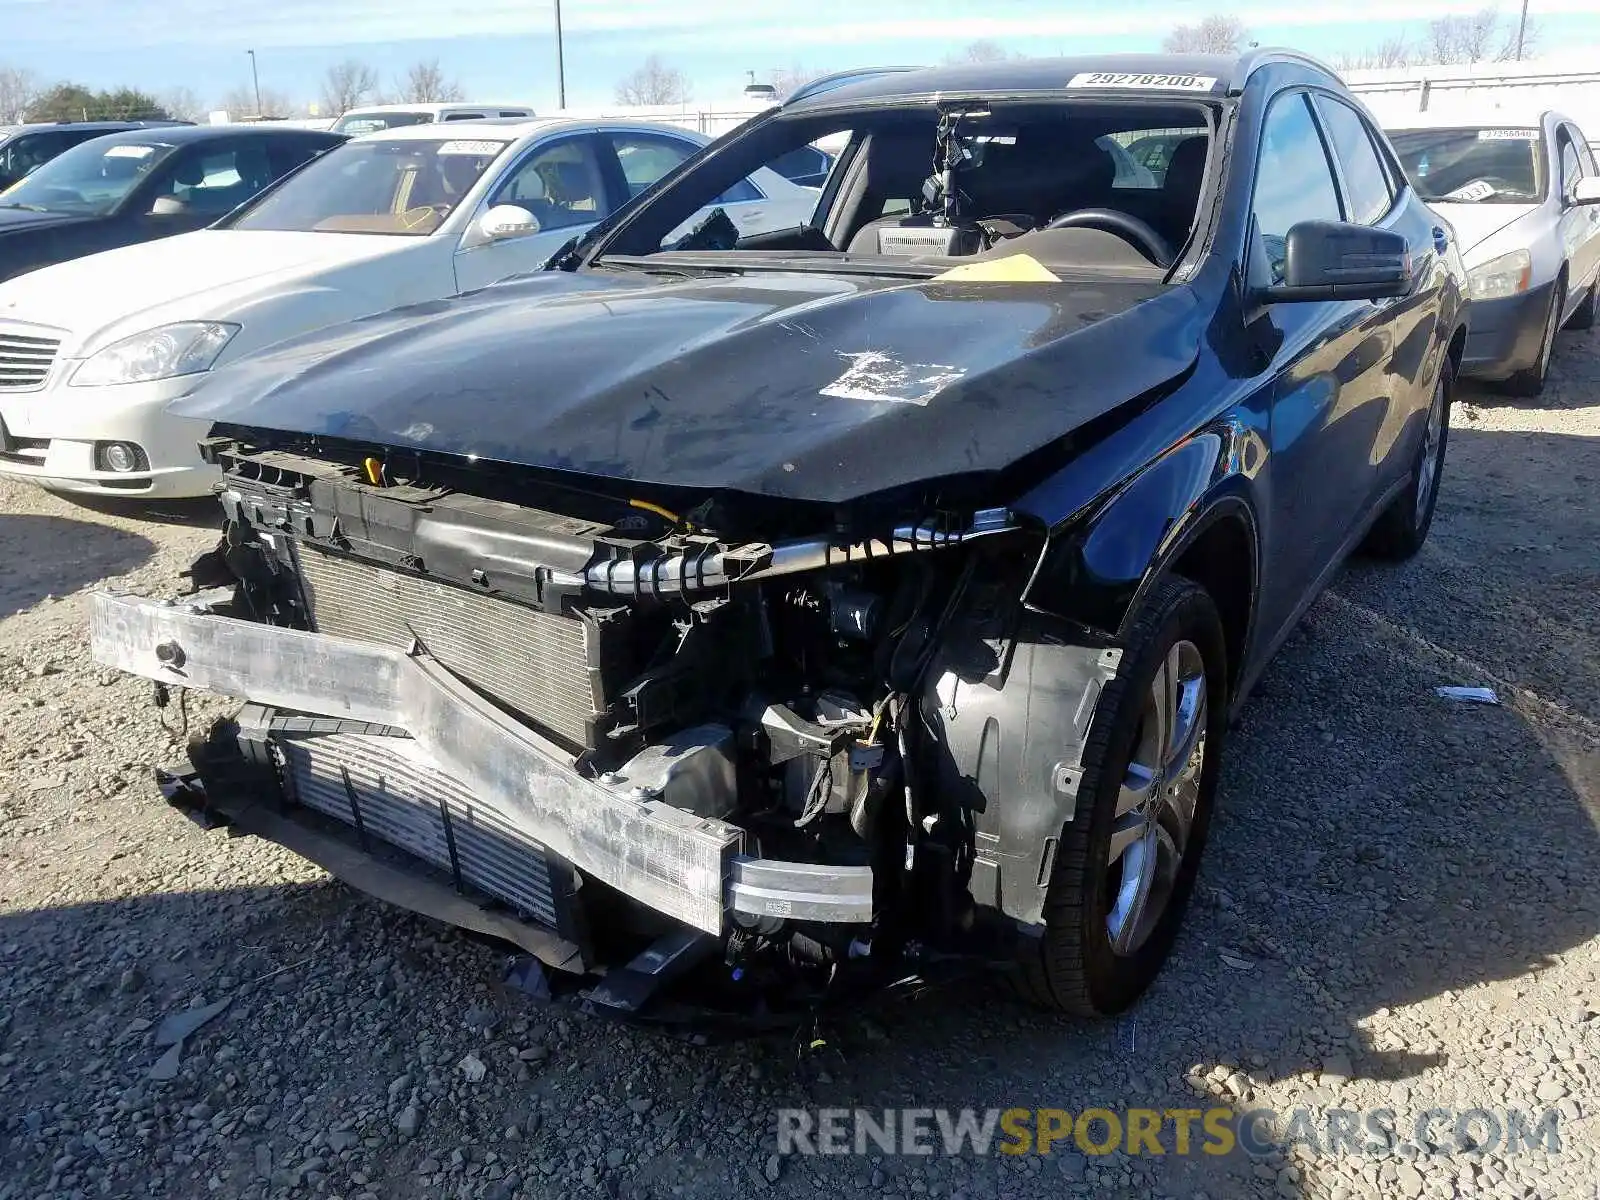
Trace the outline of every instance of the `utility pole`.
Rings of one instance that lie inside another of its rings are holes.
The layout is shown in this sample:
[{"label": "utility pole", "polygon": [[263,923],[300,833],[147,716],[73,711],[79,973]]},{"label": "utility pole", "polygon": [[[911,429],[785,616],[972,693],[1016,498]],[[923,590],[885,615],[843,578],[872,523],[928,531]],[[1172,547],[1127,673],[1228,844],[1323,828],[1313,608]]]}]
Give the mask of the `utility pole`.
[{"label": "utility pole", "polygon": [[1522,61],[1524,50],[1524,41],[1527,21],[1528,7],[1529,0],[1522,0],[1521,11],[1517,35],[1515,56],[1517,61]]},{"label": "utility pole", "polygon": [[561,0],[554,0],[555,32],[557,69],[558,109],[564,110],[566,105],[566,99],[564,69],[564,55],[561,8]]},{"label": "utility pole", "polygon": [[251,49],[247,52],[251,62],[255,104],[255,114],[258,119],[263,116],[256,55],[255,50]]}]

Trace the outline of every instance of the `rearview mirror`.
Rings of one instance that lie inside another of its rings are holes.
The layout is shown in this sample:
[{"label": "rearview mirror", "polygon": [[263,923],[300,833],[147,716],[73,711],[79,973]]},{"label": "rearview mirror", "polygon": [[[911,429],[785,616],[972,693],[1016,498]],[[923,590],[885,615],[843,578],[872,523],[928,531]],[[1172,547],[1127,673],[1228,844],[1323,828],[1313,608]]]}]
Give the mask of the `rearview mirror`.
[{"label": "rearview mirror", "polygon": [[1412,288],[1412,276],[1408,242],[1404,236],[1390,231],[1356,224],[1327,221],[1305,221],[1291,227],[1284,242],[1284,282],[1266,288],[1265,298],[1272,302],[1378,299],[1406,295]]},{"label": "rearview mirror", "polygon": [[1600,204],[1600,176],[1587,176],[1576,181],[1569,194],[1568,203],[1573,206]]},{"label": "rearview mirror", "polygon": [[189,211],[187,205],[182,201],[170,195],[163,195],[157,197],[153,202],[149,211],[151,216],[175,216],[182,215]]},{"label": "rearview mirror", "polygon": [[479,221],[479,234],[487,241],[491,242],[535,234],[541,231],[541,225],[533,213],[517,205],[504,204],[491,207]]}]

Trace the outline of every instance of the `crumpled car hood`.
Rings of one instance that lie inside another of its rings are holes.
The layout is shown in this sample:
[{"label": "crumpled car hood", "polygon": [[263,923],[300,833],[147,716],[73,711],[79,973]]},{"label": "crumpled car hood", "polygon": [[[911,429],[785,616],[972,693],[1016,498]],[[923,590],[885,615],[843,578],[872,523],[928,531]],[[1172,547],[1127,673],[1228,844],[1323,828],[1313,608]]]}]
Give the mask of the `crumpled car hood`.
[{"label": "crumpled car hood", "polygon": [[538,274],[450,300],[414,305],[286,343],[225,368],[169,411],[230,426],[320,435],[647,483],[837,503],[917,481],[998,470],[1180,374],[1195,358],[1202,321],[1189,289],[1150,281],[1107,279],[1058,284],[916,281],[799,272],[681,277],[618,271]]}]

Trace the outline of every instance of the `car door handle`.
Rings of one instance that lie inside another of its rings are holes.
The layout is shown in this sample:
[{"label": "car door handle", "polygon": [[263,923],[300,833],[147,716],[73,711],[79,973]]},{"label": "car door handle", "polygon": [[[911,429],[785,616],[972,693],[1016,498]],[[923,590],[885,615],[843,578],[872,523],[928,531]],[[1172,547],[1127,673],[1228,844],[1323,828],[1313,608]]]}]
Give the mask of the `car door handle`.
[{"label": "car door handle", "polygon": [[1449,245],[1449,239],[1445,230],[1439,227],[1435,227],[1432,231],[1434,246],[1438,254],[1442,256],[1447,253]]}]

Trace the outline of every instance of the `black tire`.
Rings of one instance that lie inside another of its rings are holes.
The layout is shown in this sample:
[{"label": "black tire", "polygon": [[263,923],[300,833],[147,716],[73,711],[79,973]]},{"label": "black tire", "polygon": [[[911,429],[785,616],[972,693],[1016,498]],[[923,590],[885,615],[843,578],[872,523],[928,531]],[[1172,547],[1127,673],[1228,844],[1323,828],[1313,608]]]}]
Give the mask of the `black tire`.
[{"label": "black tire", "polygon": [[1590,286],[1583,301],[1568,320],[1563,328],[1573,331],[1583,331],[1591,329],[1596,324],[1597,310],[1597,303],[1600,303],[1600,279],[1596,279]]},{"label": "black tire", "polygon": [[[1130,1007],[1153,982],[1169,953],[1186,908],[1205,843],[1217,782],[1226,723],[1228,670],[1222,624],[1211,597],[1195,583],[1174,577],[1158,581],[1145,599],[1127,637],[1117,676],[1105,688],[1084,751],[1076,816],[1063,830],[1047,894],[1044,933],[1026,947],[1016,983],[1023,998],[1042,1008],[1088,1017],[1110,1016]],[[1165,905],[1143,942],[1126,955],[1114,951],[1107,917],[1112,910],[1109,892],[1119,873],[1109,860],[1119,792],[1142,735],[1146,697],[1168,653],[1185,641],[1197,649],[1202,660],[1207,712],[1198,725],[1203,739],[1193,816]]]},{"label": "black tire", "polygon": [[[1439,421],[1436,441],[1430,446],[1426,424],[1411,470],[1410,481],[1377,519],[1362,544],[1362,551],[1374,557],[1395,561],[1408,560],[1419,552],[1427,538],[1437,505],[1449,438],[1449,421],[1454,383],[1454,371],[1447,356],[1436,381],[1433,402]],[[1425,475],[1424,466],[1430,452],[1434,459],[1432,476]],[[1425,496],[1420,493],[1426,484],[1428,492]]]},{"label": "black tire", "polygon": [[1537,360],[1533,365],[1511,375],[1502,386],[1507,393],[1523,398],[1536,398],[1542,394],[1548,382],[1550,362],[1553,355],[1555,337],[1560,327],[1560,313],[1565,301],[1565,278],[1559,278],[1551,295],[1551,305],[1546,313]]}]

